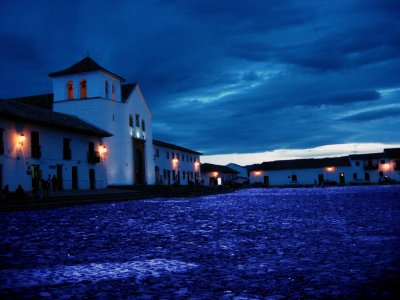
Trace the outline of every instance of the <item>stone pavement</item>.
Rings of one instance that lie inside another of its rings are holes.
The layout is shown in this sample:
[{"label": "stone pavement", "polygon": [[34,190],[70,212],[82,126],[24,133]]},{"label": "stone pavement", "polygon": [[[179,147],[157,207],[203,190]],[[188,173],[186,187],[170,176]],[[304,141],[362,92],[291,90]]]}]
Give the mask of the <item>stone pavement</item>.
[{"label": "stone pavement", "polygon": [[83,298],[112,299],[338,299],[400,299],[400,271],[400,186],[293,189],[250,189],[228,194],[213,195],[196,198],[156,198],[140,201],[106,203],[30,211],[1,212],[2,228],[0,243],[0,298],[13,299],[79,299]]}]

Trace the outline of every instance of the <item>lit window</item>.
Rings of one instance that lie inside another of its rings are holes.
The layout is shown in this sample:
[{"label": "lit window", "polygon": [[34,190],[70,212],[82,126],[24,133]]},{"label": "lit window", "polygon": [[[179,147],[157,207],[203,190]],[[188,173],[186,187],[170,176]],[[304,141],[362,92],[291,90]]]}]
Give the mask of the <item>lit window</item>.
[{"label": "lit window", "polygon": [[69,100],[74,99],[74,86],[72,81],[68,81],[67,84],[67,97]]},{"label": "lit window", "polygon": [[80,83],[80,96],[81,100],[83,98],[87,98],[87,84],[86,80],[81,80]]},{"label": "lit window", "polygon": [[109,83],[106,79],[105,84],[105,97],[106,99],[109,98]]},{"label": "lit window", "polygon": [[112,99],[114,102],[116,98],[115,91],[115,85],[116,84],[112,83]]},{"label": "lit window", "polygon": [[129,117],[129,126],[132,127],[133,127],[133,117],[131,114]]}]

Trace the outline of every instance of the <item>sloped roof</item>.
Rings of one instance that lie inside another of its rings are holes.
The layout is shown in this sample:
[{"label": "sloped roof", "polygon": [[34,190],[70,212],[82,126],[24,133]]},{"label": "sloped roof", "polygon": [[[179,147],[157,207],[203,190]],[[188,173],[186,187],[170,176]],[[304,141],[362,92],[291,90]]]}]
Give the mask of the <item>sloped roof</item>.
[{"label": "sloped roof", "polygon": [[374,159],[378,159],[384,157],[384,153],[368,153],[364,154],[355,154],[349,155],[350,159],[353,160],[359,160]]},{"label": "sloped roof", "polygon": [[237,174],[240,173],[226,166],[221,165],[217,165],[208,163],[203,163],[205,164],[201,164],[201,172],[204,173],[215,172],[233,174]]},{"label": "sloped roof", "polygon": [[83,121],[79,118],[64,114],[51,111],[47,109],[44,109],[29,105],[7,100],[0,101],[0,117],[15,120],[20,120],[48,126],[64,130],[82,133],[95,136],[104,137],[112,136],[112,134]]},{"label": "sloped roof", "polygon": [[136,86],[138,84],[134,83],[129,83],[131,84],[125,84],[121,85],[121,94],[122,102],[126,102],[127,99],[133,90]]},{"label": "sloped roof", "polygon": [[47,93],[49,94],[44,94],[31,96],[21,97],[9,99],[7,100],[37,107],[50,110],[53,110],[53,101],[54,95],[51,93]]},{"label": "sloped roof", "polygon": [[303,159],[285,160],[266,162],[257,165],[253,165],[248,168],[251,170],[282,170],[299,169],[322,168],[333,166],[343,166],[341,167],[351,166],[348,155],[343,157],[338,157],[315,159]]},{"label": "sloped roof", "polygon": [[195,154],[200,155],[202,155],[202,153],[186,148],[176,145],[153,139],[153,145],[154,145],[167,148],[178,150]]},{"label": "sloped roof", "polygon": [[399,158],[400,160],[400,148],[387,148],[389,149],[384,149],[384,153],[386,157],[391,158]]},{"label": "sloped roof", "polygon": [[65,69],[51,73],[48,75],[51,77],[56,77],[64,75],[74,74],[87,72],[96,71],[102,71],[112,76],[121,81],[125,81],[125,79],[118,75],[117,75],[106,69],[101,66],[91,58],[89,57],[85,57],[85,58],[69,67]]}]

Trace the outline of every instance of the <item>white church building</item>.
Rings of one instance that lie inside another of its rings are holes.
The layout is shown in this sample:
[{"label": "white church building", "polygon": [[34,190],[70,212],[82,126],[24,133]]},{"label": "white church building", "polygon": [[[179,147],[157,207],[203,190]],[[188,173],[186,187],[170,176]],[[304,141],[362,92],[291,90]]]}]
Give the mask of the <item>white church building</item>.
[{"label": "white church building", "polygon": [[0,100],[0,124],[3,152],[0,151],[0,186],[8,185],[11,192],[20,183],[25,190],[31,190],[35,178],[57,177],[59,188],[69,189],[94,188],[110,186],[143,184],[152,185],[161,183],[160,167],[166,169],[155,156],[155,147],[160,151],[181,152],[182,160],[178,163],[183,168],[174,176],[180,176],[179,184],[189,184],[192,177],[199,176],[200,154],[195,151],[159,141],[153,143],[152,124],[152,115],[138,84],[124,84],[125,80],[120,76],[102,67],[88,56],[82,60],[62,70],[49,74],[53,81],[53,93],[5,100]]}]

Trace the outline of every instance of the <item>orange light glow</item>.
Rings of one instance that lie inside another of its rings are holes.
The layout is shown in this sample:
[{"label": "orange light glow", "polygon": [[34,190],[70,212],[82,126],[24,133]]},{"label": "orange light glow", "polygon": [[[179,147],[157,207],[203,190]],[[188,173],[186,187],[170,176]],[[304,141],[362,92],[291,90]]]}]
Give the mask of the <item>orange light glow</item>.
[{"label": "orange light glow", "polygon": [[107,146],[101,145],[99,147],[99,153],[102,155],[106,153],[107,153],[108,149],[105,147]]},{"label": "orange light glow", "polygon": [[385,170],[389,170],[390,168],[390,163],[386,163],[384,164],[383,165],[383,169]]},{"label": "orange light glow", "polygon": [[173,160],[172,160],[174,164],[177,164],[179,160],[177,158],[173,158]]},{"label": "orange light glow", "polygon": [[22,147],[26,139],[25,135],[22,133],[21,133],[18,138],[18,142]]},{"label": "orange light glow", "polygon": [[217,173],[216,171],[211,174],[215,177],[219,176],[218,175],[218,171]]},{"label": "orange light glow", "polygon": [[197,160],[195,163],[196,169],[200,164]]},{"label": "orange light glow", "polygon": [[330,166],[325,169],[330,172],[334,170],[334,169],[335,168]]},{"label": "orange light glow", "polygon": [[258,176],[261,174],[261,171],[255,171],[255,175]]}]

